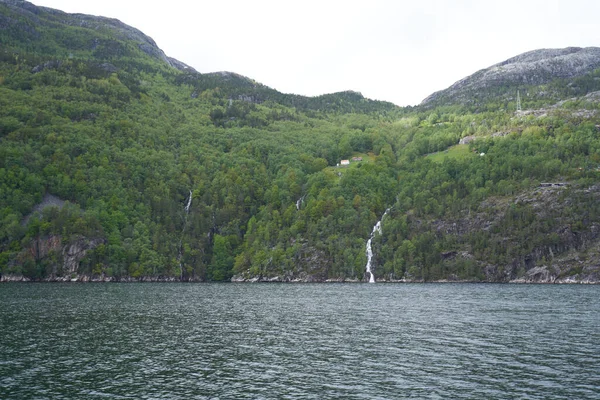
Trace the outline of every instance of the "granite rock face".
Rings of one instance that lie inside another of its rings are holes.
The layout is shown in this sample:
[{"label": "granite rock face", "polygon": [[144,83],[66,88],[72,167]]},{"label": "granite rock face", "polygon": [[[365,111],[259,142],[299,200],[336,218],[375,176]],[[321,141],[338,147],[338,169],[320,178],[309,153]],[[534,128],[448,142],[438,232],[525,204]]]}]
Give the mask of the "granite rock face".
[{"label": "granite rock face", "polygon": [[77,274],[80,262],[84,258],[88,251],[95,248],[101,244],[105,244],[107,240],[100,238],[89,239],[82,237],[64,246],[62,251],[63,257],[63,275],[68,276]]},{"label": "granite rock face", "polygon": [[423,100],[421,104],[426,105],[440,100],[455,101],[461,102],[466,100],[473,92],[499,86],[516,85],[537,85],[544,84],[559,78],[567,79],[583,75],[600,67],[600,48],[596,47],[581,48],[577,47],[570,47],[562,49],[541,49],[528,52],[509,59],[477,72],[456,82],[448,88],[434,93]]}]

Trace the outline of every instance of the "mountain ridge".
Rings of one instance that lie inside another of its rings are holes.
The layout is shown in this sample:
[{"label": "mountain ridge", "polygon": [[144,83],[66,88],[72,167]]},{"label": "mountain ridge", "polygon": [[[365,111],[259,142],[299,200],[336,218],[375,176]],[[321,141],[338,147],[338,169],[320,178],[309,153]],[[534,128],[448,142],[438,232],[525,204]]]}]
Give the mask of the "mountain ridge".
[{"label": "mountain ridge", "polygon": [[[182,70],[195,70],[186,64],[172,57],[168,57],[152,38],[138,29],[127,24],[115,18],[77,13],[68,13],[60,10],[42,6],[38,6],[25,0],[2,0],[1,2],[10,7],[13,11],[20,12],[23,17],[28,17],[34,22],[41,23],[39,17],[45,17],[44,13],[52,17],[50,22],[61,23],[66,25],[97,30],[105,28],[109,28],[121,38],[131,40],[137,42],[139,48],[147,54],[161,60],[172,67]],[[18,25],[18,21],[12,21],[10,17],[3,17],[0,14],[0,28],[9,28],[13,25]],[[35,33],[35,27],[32,28]]]},{"label": "mountain ridge", "polygon": [[[96,67],[114,72],[114,66],[105,63],[114,63],[123,57],[136,58],[136,50],[166,66],[174,68],[184,73],[179,79],[195,87],[196,94],[203,90],[219,88],[221,92],[228,94],[232,100],[243,99],[252,102],[276,101],[286,105],[317,111],[338,110],[369,110],[375,112],[380,109],[390,111],[399,107],[389,102],[367,99],[362,96],[348,95],[356,92],[350,90],[317,96],[306,96],[282,93],[250,78],[234,72],[224,71],[201,73],[185,63],[169,56],[160,48],[152,38],[136,28],[126,24],[117,19],[83,14],[72,14],[46,7],[40,7],[24,0],[0,0],[0,4],[19,15],[17,19],[9,13],[0,13],[0,30],[18,45],[24,38],[34,50],[40,60],[38,64],[42,66],[46,63],[54,63],[57,53],[63,53],[66,58],[75,58],[93,61],[98,61]],[[62,25],[76,29],[73,34],[67,35],[63,32]],[[136,69],[149,68],[147,64]]]},{"label": "mountain ridge", "polygon": [[[560,49],[537,49],[523,53],[480,70],[459,80],[447,88],[435,92],[426,97],[418,106],[428,107],[434,104],[467,104],[475,102],[488,91],[498,91],[498,87],[512,87],[544,84],[554,80],[581,76],[600,67],[600,47],[568,47]],[[218,71],[201,74],[188,64],[167,55],[152,38],[138,29],[113,18],[75,13],[73,14],[47,7],[37,6],[25,0],[1,0],[0,4],[4,4],[19,13],[30,22],[39,23],[45,18],[52,24],[63,24],[74,27],[99,31],[109,29],[114,33],[116,38],[135,42],[139,50],[169,66],[192,75],[220,76],[225,77],[233,75],[254,83],[253,79],[228,71]],[[0,29],[16,28],[31,35],[34,42],[37,38],[36,25],[25,21],[14,21],[0,14]],[[95,39],[85,45],[96,52],[104,47],[109,49],[105,51],[109,56],[124,49],[112,49],[110,43],[106,44]],[[306,98],[318,98],[326,96],[356,92],[353,89],[316,96],[286,95]],[[362,98],[366,100],[383,104],[388,102]],[[243,96],[249,97],[246,92]]]},{"label": "mountain ridge", "polygon": [[459,80],[447,88],[433,93],[424,99],[420,105],[424,106],[436,103],[449,103],[455,101],[466,104],[470,101],[469,97],[476,92],[499,86],[509,86],[514,87],[530,85],[539,85],[548,83],[556,79],[567,79],[584,75],[600,67],[600,47],[568,47],[561,49],[539,49],[520,54],[481,70]]}]

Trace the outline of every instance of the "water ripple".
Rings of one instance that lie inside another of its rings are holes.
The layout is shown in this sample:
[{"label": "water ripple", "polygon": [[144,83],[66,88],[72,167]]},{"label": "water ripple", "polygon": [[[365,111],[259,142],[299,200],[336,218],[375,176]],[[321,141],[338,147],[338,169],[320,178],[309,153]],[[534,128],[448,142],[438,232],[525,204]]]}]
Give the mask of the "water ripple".
[{"label": "water ripple", "polygon": [[451,285],[372,285],[350,284],[328,285],[142,284],[72,285],[0,284],[0,399],[37,398],[41,399],[104,398],[133,399],[321,399],[326,398],[363,399],[418,398],[453,399],[600,399],[600,286]]}]

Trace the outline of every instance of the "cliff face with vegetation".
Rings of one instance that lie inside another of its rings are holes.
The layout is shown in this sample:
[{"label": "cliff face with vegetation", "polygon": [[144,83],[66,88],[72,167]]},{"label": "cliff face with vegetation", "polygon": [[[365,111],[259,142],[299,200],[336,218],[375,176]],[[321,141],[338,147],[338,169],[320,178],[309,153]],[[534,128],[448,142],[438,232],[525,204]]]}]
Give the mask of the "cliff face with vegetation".
[{"label": "cliff face with vegetation", "polygon": [[[573,61],[572,75],[550,73],[540,82],[524,68],[519,82],[524,112],[515,115],[516,87],[504,85],[498,90],[491,79],[475,102],[465,103],[442,96],[422,107],[402,109],[349,91],[311,98],[284,94],[233,72],[202,74],[167,56],[144,34],[113,19],[68,14],[15,0],[0,0],[0,280],[291,281],[365,281],[366,245],[382,215],[381,232],[372,237],[372,267],[377,281],[451,281],[598,282],[599,217],[597,180],[600,176],[598,97],[600,71]],[[566,49],[520,56],[505,65],[541,63],[547,58],[592,53],[594,49]],[[337,166],[343,158],[351,161],[348,166]]]}]

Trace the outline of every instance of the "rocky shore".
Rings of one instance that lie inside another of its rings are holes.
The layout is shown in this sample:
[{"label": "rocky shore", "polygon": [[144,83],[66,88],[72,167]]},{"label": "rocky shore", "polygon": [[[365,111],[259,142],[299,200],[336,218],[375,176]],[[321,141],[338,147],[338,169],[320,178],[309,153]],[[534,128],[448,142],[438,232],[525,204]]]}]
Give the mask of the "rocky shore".
[{"label": "rocky shore", "polygon": [[[393,280],[387,279],[379,279],[375,283],[497,283],[520,284],[600,284],[600,276],[595,273],[585,274],[585,273],[561,277],[557,277],[545,268],[536,267],[523,277],[506,281],[446,279],[429,281],[410,279]],[[22,275],[0,275],[0,283],[19,282],[45,282],[64,283],[68,282],[93,283],[160,283],[183,282],[205,282],[196,278],[182,280],[177,277],[149,276],[135,277],[126,276],[122,277],[77,275],[73,276],[59,276],[49,277],[39,280],[33,280]],[[231,282],[236,283],[361,283],[367,281],[354,278],[320,279],[310,276],[292,278],[279,276],[269,277],[264,276],[246,277],[237,275],[231,278]]]}]

